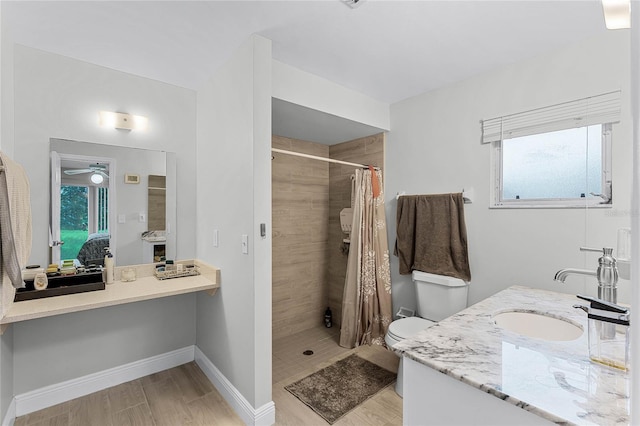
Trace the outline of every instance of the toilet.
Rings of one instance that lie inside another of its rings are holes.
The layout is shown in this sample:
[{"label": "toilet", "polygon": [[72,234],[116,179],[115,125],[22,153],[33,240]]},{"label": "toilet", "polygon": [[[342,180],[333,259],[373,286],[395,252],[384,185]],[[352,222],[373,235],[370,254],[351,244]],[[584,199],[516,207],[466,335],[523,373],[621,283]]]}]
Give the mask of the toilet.
[{"label": "toilet", "polygon": [[[457,278],[432,274],[419,271],[412,271],[412,279],[415,284],[417,304],[417,316],[403,318],[393,321],[389,326],[385,339],[388,348],[403,340],[466,308],[469,283]],[[397,394],[402,397],[402,357],[398,369],[398,374],[395,389]]]}]

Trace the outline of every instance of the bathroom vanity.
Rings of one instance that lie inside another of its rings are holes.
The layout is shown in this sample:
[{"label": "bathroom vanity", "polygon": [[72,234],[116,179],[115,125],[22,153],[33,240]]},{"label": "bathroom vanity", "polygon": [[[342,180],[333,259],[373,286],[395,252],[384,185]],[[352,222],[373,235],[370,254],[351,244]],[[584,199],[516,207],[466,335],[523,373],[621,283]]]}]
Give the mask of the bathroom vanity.
[{"label": "bathroom vanity", "polygon": [[[115,282],[106,286],[104,290],[88,292],[16,302],[12,304],[5,316],[0,319],[0,331],[4,332],[5,328],[12,323],[99,308],[124,304],[201,291],[214,295],[220,286],[220,269],[197,260],[185,260],[177,263],[195,264],[199,269],[200,275],[166,280],[159,280],[154,276],[155,264],[144,264],[115,268]],[[136,280],[129,282],[121,281],[122,271],[135,269]]]},{"label": "bathroom vanity", "polygon": [[[594,363],[589,360],[587,317],[584,312],[572,306],[580,301],[573,295],[515,286],[482,301],[395,345],[392,349],[403,356],[404,369],[403,376],[404,384],[403,419],[404,424],[462,424],[520,425],[539,424],[567,424],[628,425],[630,420],[630,374],[626,372]],[[505,312],[538,313],[548,318],[553,325],[541,328],[543,333],[536,338],[495,325],[496,317]],[[581,328],[584,332],[572,340],[548,340],[563,337],[552,336],[554,321],[560,321],[570,328]]]}]

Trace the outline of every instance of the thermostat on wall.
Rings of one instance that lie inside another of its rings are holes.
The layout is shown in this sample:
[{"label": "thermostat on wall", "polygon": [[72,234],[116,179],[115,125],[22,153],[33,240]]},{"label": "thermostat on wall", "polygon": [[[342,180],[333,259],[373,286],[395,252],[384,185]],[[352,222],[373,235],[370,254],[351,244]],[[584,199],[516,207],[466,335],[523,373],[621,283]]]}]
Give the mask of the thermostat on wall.
[{"label": "thermostat on wall", "polygon": [[134,174],[125,174],[124,176],[124,180],[125,184],[139,184],[140,182],[140,175]]}]

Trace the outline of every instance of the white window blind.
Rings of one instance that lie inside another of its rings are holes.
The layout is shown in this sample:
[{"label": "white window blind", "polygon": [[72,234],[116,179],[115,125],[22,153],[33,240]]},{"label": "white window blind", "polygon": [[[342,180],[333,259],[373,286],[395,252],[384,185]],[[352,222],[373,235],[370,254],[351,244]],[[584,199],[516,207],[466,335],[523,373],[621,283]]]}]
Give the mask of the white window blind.
[{"label": "white window blind", "polygon": [[597,124],[614,123],[619,122],[621,106],[620,97],[620,90],[612,92],[522,112],[505,116],[482,120],[482,144],[494,142],[512,138],[588,126]]}]

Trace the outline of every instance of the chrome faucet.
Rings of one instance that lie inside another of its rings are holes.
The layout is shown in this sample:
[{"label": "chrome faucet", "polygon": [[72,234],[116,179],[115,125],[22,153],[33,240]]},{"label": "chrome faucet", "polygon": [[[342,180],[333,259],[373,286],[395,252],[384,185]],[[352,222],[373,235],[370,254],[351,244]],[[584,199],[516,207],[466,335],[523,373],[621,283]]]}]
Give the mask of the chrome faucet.
[{"label": "chrome faucet", "polygon": [[554,280],[564,283],[567,276],[572,275],[584,275],[596,277],[598,282],[598,298],[613,303],[617,303],[617,290],[618,272],[616,264],[616,259],[612,256],[613,248],[594,249],[592,248],[581,247],[580,251],[602,252],[602,256],[598,260],[598,267],[596,271],[570,268],[560,270],[555,275]]}]

